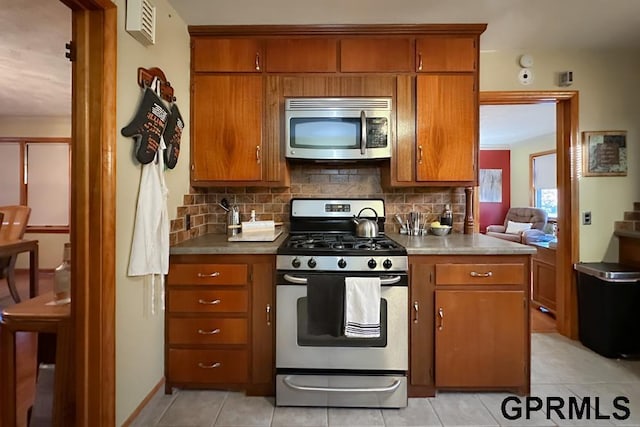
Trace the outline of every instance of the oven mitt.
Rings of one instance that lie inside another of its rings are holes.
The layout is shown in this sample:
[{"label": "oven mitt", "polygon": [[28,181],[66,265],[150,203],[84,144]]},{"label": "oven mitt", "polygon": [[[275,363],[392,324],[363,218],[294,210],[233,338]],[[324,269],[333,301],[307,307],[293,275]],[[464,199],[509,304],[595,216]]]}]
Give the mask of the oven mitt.
[{"label": "oven mitt", "polygon": [[170,114],[163,135],[166,146],[164,153],[165,163],[168,168],[172,169],[176,166],[180,149],[180,140],[184,127],[184,123],[176,104],[172,104]]},{"label": "oven mitt", "polygon": [[135,152],[135,156],[140,163],[147,164],[154,160],[157,151],[160,145],[160,139],[165,128],[168,116],[168,110],[161,99],[155,93],[152,89],[146,88],[139,108],[130,124],[121,129],[122,136],[133,137],[136,143]]}]

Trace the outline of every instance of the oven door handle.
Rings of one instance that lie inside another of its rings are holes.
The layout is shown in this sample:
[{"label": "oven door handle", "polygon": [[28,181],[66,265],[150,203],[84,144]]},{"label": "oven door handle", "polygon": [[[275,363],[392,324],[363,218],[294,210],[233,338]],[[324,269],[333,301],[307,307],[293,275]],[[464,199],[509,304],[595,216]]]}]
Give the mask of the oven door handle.
[{"label": "oven door handle", "polygon": [[288,274],[284,274],[283,278],[288,282],[298,284],[307,284],[307,278],[304,278],[292,276]]},{"label": "oven door handle", "polygon": [[401,384],[401,380],[397,379],[390,385],[378,387],[330,387],[308,386],[291,383],[292,376],[287,375],[283,379],[284,384],[292,389],[302,391],[327,392],[394,392]]},{"label": "oven door handle", "polygon": [[[291,283],[300,284],[307,284],[307,278],[301,277],[292,276],[288,274],[284,274],[283,276],[285,280]],[[401,281],[401,276],[393,276],[380,279],[380,285],[389,285],[397,283]]]}]

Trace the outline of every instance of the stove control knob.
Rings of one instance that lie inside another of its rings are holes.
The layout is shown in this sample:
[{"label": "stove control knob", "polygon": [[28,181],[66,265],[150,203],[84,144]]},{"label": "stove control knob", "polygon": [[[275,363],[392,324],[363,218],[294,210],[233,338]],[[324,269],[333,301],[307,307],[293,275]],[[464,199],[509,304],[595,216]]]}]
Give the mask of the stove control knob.
[{"label": "stove control knob", "polygon": [[298,258],[294,258],[291,263],[294,268],[299,268],[301,264],[300,260]]},{"label": "stove control knob", "polygon": [[369,260],[367,266],[372,269],[376,268],[377,264],[377,262],[373,258]]},{"label": "stove control knob", "polygon": [[386,259],[383,263],[383,267],[386,269],[390,269],[392,266],[392,261],[390,259]]},{"label": "stove control knob", "polygon": [[309,259],[307,264],[309,268],[315,268],[317,264],[315,260],[312,258],[310,259]]},{"label": "stove control knob", "polygon": [[338,261],[338,267],[342,269],[343,269],[347,266],[347,262],[342,258]]}]

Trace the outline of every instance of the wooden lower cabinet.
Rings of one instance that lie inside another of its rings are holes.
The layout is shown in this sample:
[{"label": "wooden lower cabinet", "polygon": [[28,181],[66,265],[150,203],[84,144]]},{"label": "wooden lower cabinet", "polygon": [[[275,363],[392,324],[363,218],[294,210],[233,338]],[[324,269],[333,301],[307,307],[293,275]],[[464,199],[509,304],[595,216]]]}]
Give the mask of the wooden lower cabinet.
[{"label": "wooden lower cabinet", "polygon": [[530,377],[529,295],[531,271],[530,255],[485,255],[427,256],[409,256],[410,272],[410,349],[409,396],[433,396],[436,390],[507,390],[523,395],[529,393]]},{"label": "wooden lower cabinet", "polygon": [[435,333],[436,359],[436,387],[486,387],[497,386],[511,388],[521,387],[526,381],[525,350],[526,333],[523,312],[525,297],[523,291],[483,290],[436,290],[435,301],[436,328]]},{"label": "wooden lower cabinet", "polygon": [[428,258],[420,257],[418,262],[410,264],[411,283],[410,288],[410,317],[409,321],[410,339],[410,346],[409,395],[413,397],[426,397],[435,395],[434,368],[434,339],[433,330],[434,320],[432,315],[434,303],[434,265],[429,263]]},{"label": "wooden lower cabinet", "polygon": [[275,257],[271,255],[171,255],[167,281],[165,327],[165,392],[171,393],[173,387],[243,390],[252,395],[274,395],[274,351],[273,344],[275,320],[273,316]]},{"label": "wooden lower cabinet", "polygon": [[533,257],[533,276],[532,303],[536,306],[543,307],[555,315],[556,309],[556,268],[555,266],[556,250],[543,245],[534,245],[538,251]]}]

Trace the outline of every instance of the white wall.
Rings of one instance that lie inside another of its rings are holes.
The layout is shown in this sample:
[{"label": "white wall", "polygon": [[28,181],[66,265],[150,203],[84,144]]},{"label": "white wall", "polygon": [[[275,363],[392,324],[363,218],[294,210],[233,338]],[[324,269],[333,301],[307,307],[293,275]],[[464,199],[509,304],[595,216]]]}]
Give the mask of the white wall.
[{"label": "white wall", "polygon": [[151,283],[149,279],[126,277],[135,216],[141,166],[133,157],[133,139],[121,136],[120,129],[129,123],[138,107],[143,92],[137,84],[137,68],[161,67],[174,89],[177,103],[186,125],[182,135],[180,155],[175,169],[166,171],[165,177],[169,190],[168,210],[170,218],[175,218],[176,206],[181,205],[183,196],[189,189],[189,89],[190,43],[186,25],[165,0],[154,0],[157,10],[156,44],[148,47],[143,46],[124,30],[126,0],[115,0],[118,8],[117,130],[117,149],[116,290],[116,425],[121,425],[164,376],[164,314],[158,306],[155,315],[151,313],[145,291]]},{"label": "white wall", "polygon": [[510,198],[512,207],[531,206],[530,199],[530,154],[551,150],[556,148],[556,138],[555,134],[550,134],[520,142],[510,148],[511,186]]},{"label": "white wall", "polygon": [[[613,235],[614,222],[622,219],[625,211],[631,210],[634,201],[640,201],[640,172],[638,168],[640,161],[640,107],[637,101],[640,97],[640,84],[638,77],[640,66],[640,52],[635,51],[605,52],[577,51],[560,51],[538,52],[505,51],[480,54],[480,91],[538,90],[579,90],[579,131],[627,130],[628,174],[624,177],[579,177],[579,211],[592,211],[592,225],[580,226],[580,261],[617,261],[617,239]],[[534,82],[527,86],[520,85],[517,79],[519,56],[524,53],[532,54],[534,59]],[[557,72],[573,70],[574,83],[569,89],[557,86]]]},{"label": "white wall", "polygon": [[[0,137],[30,137],[34,138],[47,137],[71,138],[71,116],[56,116],[48,117],[0,117]],[[53,269],[61,263],[62,259],[64,243],[69,241],[69,233],[27,233],[24,238],[38,240],[39,252],[39,269]],[[29,258],[27,252],[19,255],[16,266],[16,268],[23,269],[29,268]]]}]

